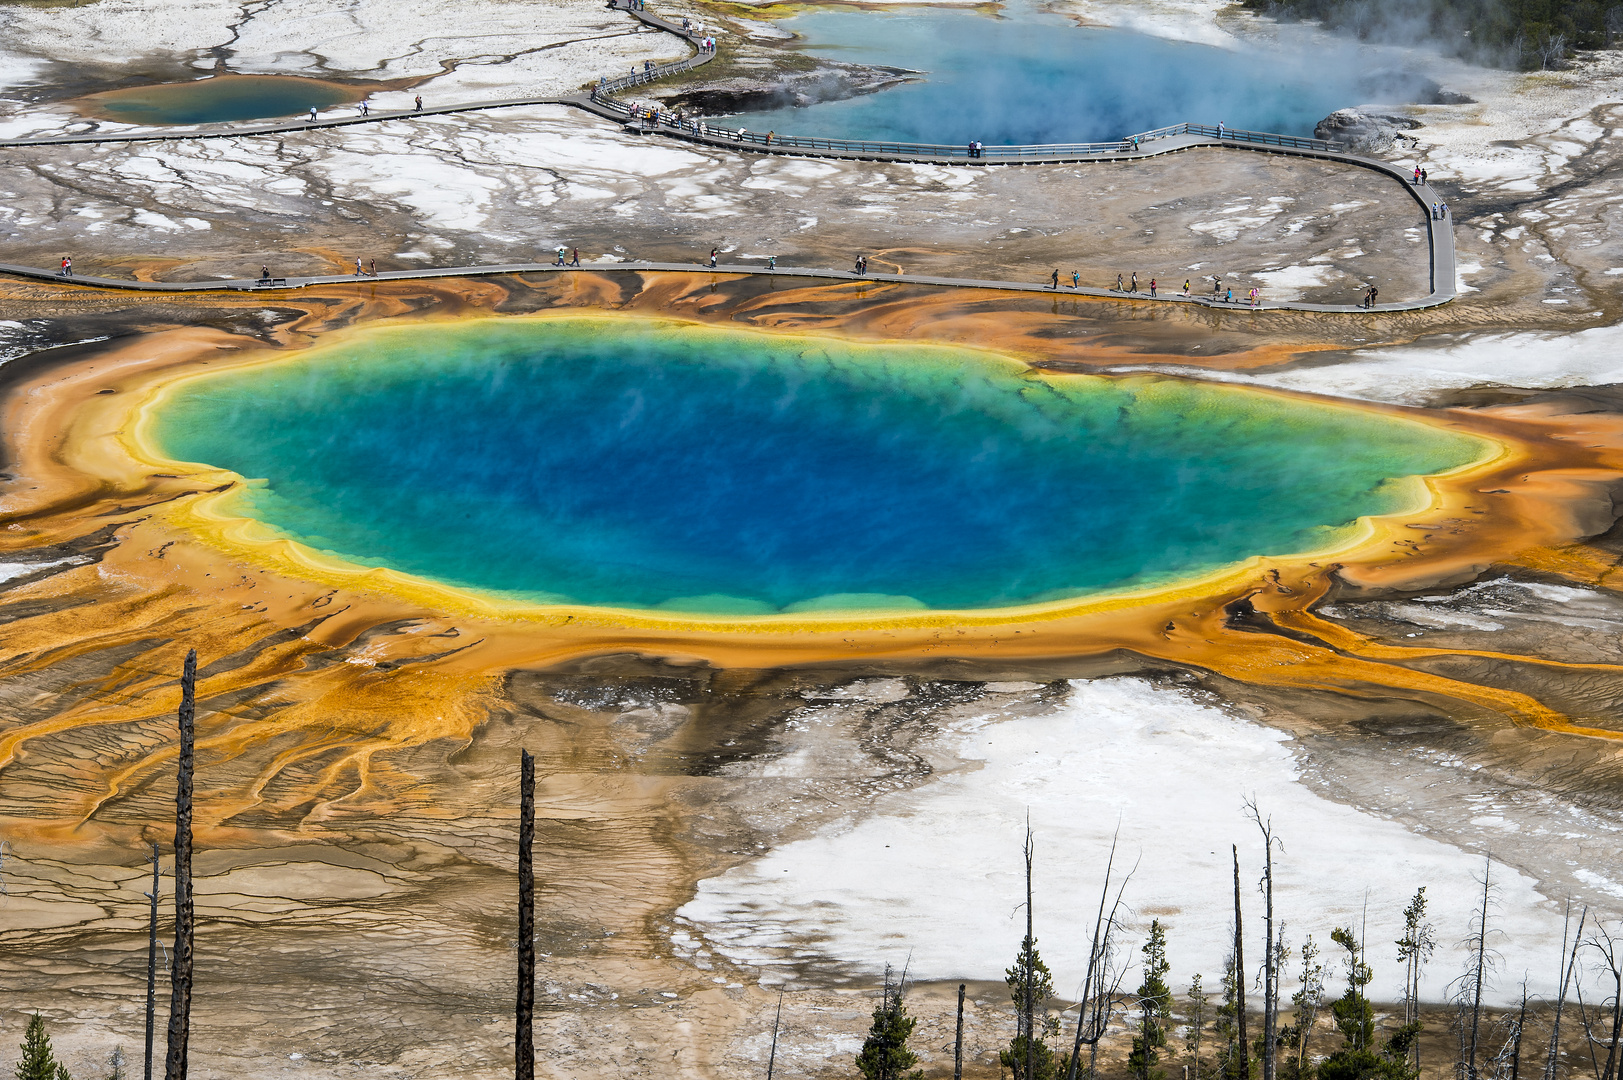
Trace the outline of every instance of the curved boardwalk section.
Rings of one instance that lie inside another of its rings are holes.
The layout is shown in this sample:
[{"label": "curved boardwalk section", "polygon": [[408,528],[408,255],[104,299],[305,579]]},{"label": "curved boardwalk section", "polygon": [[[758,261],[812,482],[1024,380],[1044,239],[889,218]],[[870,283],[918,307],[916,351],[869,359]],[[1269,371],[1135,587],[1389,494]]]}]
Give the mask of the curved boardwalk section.
[{"label": "curved boardwalk section", "polygon": [[[616,99],[613,94],[702,66],[716,57],[695,30],[672,23],[622,0],[613,0],[612,5],[651,27],[681,37],[696,50],[690,57],[615,79],[602,79],[589,93],[560,97],[519,98],[340,116],[186,128],[42,136],[0,141],[0,147],[17,147],[226,138],[274,134],[514,107],[554,104],[584,109],[640,134],[654,134],[726,150],[777,155],[983,167],[1096,162],[1130,162],[1198,148],[1219,148],[1334,161],[1379,173],[1403,186],[1425,217],[1429,259],[1429,292],[1425,297],[1373,307],[1280,302],[1259,304],[1259,309],[1343,312],[1420,310],[1445,304],[1457,297],[1455,252],[1451,217],[1435,218],[1432,207],[1445,201],[1430,185],[1414,183],[1403,170],[1387,162],[1346,153],[1339,143],[1186,122],[1106,143],[985,146],[895,143],[786,136],[711,125],[664,110],[642,108]],[[826,269],[782,268],[773,271],[751,266],[702,267],[691,264],[632,263],[579,268],[593,272],[712,272],[880,281],[1065,294],[1246,309],[1250,306],[1177,295],[1161,296],[1018,282],[878,274],[859,275]],[[277,279],[271,283],[247,280],[182,283],[153,283],[91,277],[65,279],[53,271],[0,263],[0,273],[113,289],[177,292],[284,288],[372,279],[341,275]],[[379,273],[378,281],[567,270],[547,263],[458,267]]]},{"label": "curved boardwalk section", "polygon": [[0,273],[68,286],[151,293],[274,292],[340,284],[543,273],[582,273],[613,274],[650,272],[800,278],[861,283],[876,282],[947,287],[1170,304],[1189,304],[1230,311],[1397,312],[1435,306],[1428,299],[1378,304],[1372,310],[1354,305],[1325,305],[1288,302],[1262,302],[1254,307],[1242,301],[1228,303],[1198,295],[1134,293],[1036,282],[852,272],[820,268],[774,267],[724,264],[713,267],[688,263],[631,262],[611,264],[591,264],[578,267],[539,263],[468,266],[380,272],[374,276],[341,274],[263,279],[229,279],[187,282],[154,282],[81,275],[63,276],[61,272],[0,262]]}]

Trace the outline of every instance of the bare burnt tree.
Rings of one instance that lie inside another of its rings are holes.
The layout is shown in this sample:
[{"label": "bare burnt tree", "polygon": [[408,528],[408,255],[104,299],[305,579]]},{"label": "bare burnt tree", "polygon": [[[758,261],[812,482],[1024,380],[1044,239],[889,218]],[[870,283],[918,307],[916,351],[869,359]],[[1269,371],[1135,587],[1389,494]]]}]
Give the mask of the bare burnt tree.
[{"label": "bare burnt tree", "polygon": [[1272,852],[1275,844],[1279,842],[1272,832],[1271,819],[1262,816],[1254,798],[1245,801],[1245,811],[1261,831],[1265,846],[1264,872],[1260,887],[1264,897],[1265,951],[1263,970],[1263,991],[1264,995],[1262,1080],[1275,1080],[1276,1067],[1277,1024],[1279,1007],[1279,960],[1283,948],[1282,933],[1276,938],[1273,904]]},{"label": "bare burnt tree", "polygon": [[1098,1045],[1108,1030],[1126,968],[1114,965],[1116,932],[1119,928],[1124,889],[1133,876],[1130,872],[1117,887],[1113,902],[1111,896],[1114,861],[1120,830],[1112,842],[1091,940],[1089,958],[1079,1002],[1076,1032],[1067,1072],[1067,1080],[1078,1080],[1082,1047],[1089,1047],[1088,1077],[1096,1075]]},{"label": "bare burnt tree", "polygon": [[1623,1035],[1623,938],[1615,936],[1598,921],[1595,931],[1584,944],[1598,955],[1603,971],[1603,984],[1610,984],[1611,994],[1598,1003],[1597,1020],[1601,1019],[1606,1011],[1610,1011],[1609,1023],[1602,1023],[1602,1035],[1598,1037],[1586,1021],[1586,1035],[1591,1048],[1603,1048],[1607,1051],[1604,1063],[1596,1072],[1597,1080],[1615,1080],[1619,1065],[1619,1042]]},{"label": "bare burnt tree", "polygon": [[1530,1002],[1526,982],[1524,978],[1517,1011],[1504,1014],[1497,1025],[1503,1034],[1503,1041],[1491,1060],[1489,1073],[1497,1080],[1519,1080],[1519,1073],[1523,1038],[1526,1027]]},{"label": "bare burnt tree", "polygon": [[1032,873],[1034,853],[1034,841],[1028,818],[1024,847],[1026,895],[1025,906],[1027,924],[1023,954],[1024,958],[1024,990],[1021,1023],[1024,1036],[1024,1070],[1025,1080],[1033,1080],[1035,1052],[1034,1008],[1035,946],[1032,901]]},{"label": "bare burnt tree", "polygon": [[189,1022],[193,982],[192,812],[195,741],[195,703],[196,651],[188,650],[181,681],[182,695],[178,713],[180,745],[177,773],[175,859],[175,943],[171,973],[172,994],[167,1034],[166,1080],[186,1080],[188,1067]]},{"label": "bare burnt tree", "polygon": [[1237,845],[1231,845],[1233,854],[1234,882],[1234,930],[1236,1018],[1238,1038],[1238,1075],[1243,1078],[1249,1078],[1249,1049],[1245,997],[1245,977],[1244,973],[1242,909]]},{"label": "bare burnt tree", "polygon": [[533,866],[534,812],[534,758],[525,749],[521,754],[521,776],[518,874],[519,879],[518,918],[518,967],[515,1042],[515,1080],[533,1080],[535,1067],[533,1028],[535,981],[534,877]]},{"label": "bare burnt tree", "polygon": [[[784,991],[781,987],[775,1015],[774,1024],[767,1074],[767,1080],[772,1080],[775,1067],[775,1056],[781,1021],[781,1013],[784,995]],[[960,1010],[961,1004],[962,987],[960,988]]]},{"label": "bare burnt tree", "polygon": [[[1571,903],[1569,898],[1564,920],[1564,936],[1562,950],[1563,971],[1559,980],[1559,992],[1554,1011],[1551,1035],[1542,1080],[1556,1080],[1559,1062],[1560,1035],[1564,1006],[1577,964],[1577,958],[1583,937],[1583,928],[1587,918],[1587,906],[1582,911],[1576,934],[1570,934],[1570,909]],[[1568,952],[1569,940],[1571,948]]]},{"label": "bare burnt tree", "polygon": [[1470,958],[1466,970],[1455,983],[1456,1022],[1460,1041],[1460,1057],[1458,1070],[1465,1080],[1481,1080],[1478,1062],[1481,1045],[1482,997],[1488,975],[1497,958],[1487,947],[1491,931],[1488,924],[1492,901],[1491,856],[1485,859],[1481,904],[1473,919],[1473,932],[1464,943],[1469,950]]},{"label": "bare burnt tree", "polygon": [[961,983],[958,989],[956,1028],[954,1051],[954,1080],[962,1080],[963,1028],[963,1017],[966,985]]},{"label": "bare burnt tree", "polygon": [[152,1080],[156,997],[156,971],[158,947],[158,914],[160,883],[159,846],[153,841],[151,853],[152,876],[151,891],[148,895],[150,907],[149,916],[149,943],[146,991],[144,1080]]}]

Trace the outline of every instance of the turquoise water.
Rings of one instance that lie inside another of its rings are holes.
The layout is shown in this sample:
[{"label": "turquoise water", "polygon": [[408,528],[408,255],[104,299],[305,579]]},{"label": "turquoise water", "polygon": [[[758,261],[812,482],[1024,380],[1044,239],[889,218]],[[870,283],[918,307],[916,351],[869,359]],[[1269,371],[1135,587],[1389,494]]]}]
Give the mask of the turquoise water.
[{"label": "turquoise water", "polygon": [[1018,1],[1003,6],[1001,17],[973,10],[926,7],[908,11],[817,10],[781,23],[801,36],[809,53],[851,62],[923,71],[922,80],[854,98],[742,115],[739,121],[751,129],[791,135],[933,143],[1027,144],[1106,141],[1188,120],[1245,129],[1311,136],[1317,122],[1337,109],[1371,101],[1429,101],[1436,84],[1400,68],[1384,70],[1373,49],[1318,43],[1311,48],[1224,48],[1165,39],[1126,30],[1078,26],[1070,19]]},{"label": "turquoise water", "polygon": [[1260,554],[1283,554],[1325,546],[1362,515],[1398,510],[1413,492],[1390,478],[1449,470],[1483,454],[1481,441],[1383,415],[1317,406],[1223,386],[1160,378],[1038,377],[1018,365],[961,349],[784,337],[655,321],[591,319],[493,320],[381,329],[277,362],[184,383],[157,413],[150,435],[172,458],[227,468],[253,480],[243,510],[289,537],[355,562],[532,600],[699,612],[998,607],[1168,581]]},{"label": "turquoise water", "polygon": [[359,99],[360,93],[331,82],[288,76],[218,76],[184,83],[164,84],[107,92],[88,99],[97,111],[114,120],[138,125],[186,125],[228,122],[299,115],[314,107],[321,109]]}]

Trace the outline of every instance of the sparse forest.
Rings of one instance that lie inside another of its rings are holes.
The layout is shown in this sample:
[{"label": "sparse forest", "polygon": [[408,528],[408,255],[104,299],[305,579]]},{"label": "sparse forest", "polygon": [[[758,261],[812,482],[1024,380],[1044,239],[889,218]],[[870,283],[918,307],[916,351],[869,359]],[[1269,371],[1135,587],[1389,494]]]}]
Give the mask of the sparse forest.
[{"label": "sparse forest", "polygon": [[[1245,813],[1260,831],[1266,853],[1249,902],[1243,866],[1235,848],[1234,908],[1228,954],[1214,994],[1205,973],[1188,973],[1186,993],[1174,995],[1166,926],[1159,917],[1134,927],[1125,894],[1132,875],[1117,876],[1113,848],[1093,919],[1089,969],[1061,975],[1082,979],[1079,1001],[1055,997],[1056,975],[1041,958],[1030,882],[1037,844],[1028,830],[1024,846],[1026,930],[1006,977],[1009,1036],[996,1055],[1000,1080],[1178,1080],[1417,1080],[1450,1076],[1459,1080],[1623,1080],[1623,927],[1605,927],[1569,906],[1566,937],[1549,967],[1561,976],[1554,1000],[1537,1000],[1521,985],[1500,985],[1496,953],[1495,867],[1488,859],[1474,882],[1477,898],[1470,926],[1443,928],[1458,933],[1468,962],[1446,985],[1446,1004],[1423,1003],[1422,982],[1437,946],[1439,930],[1428,918],[1427,887],[1419,887],[1402,911],[1402,937],[1390,943],[1368,941],[1364,919],[1330,929],[1328,957],[1312,933],[1291,944],[1273,902],[1274,853],[1283,850],[1268,818],[1249,802]],[[889,970],[857,1068],[867,1080],[912,1080],[935,1075],[907,1045],[916,1023],[903,1002],[908,982],[890,978]],[[1377,1003],[1368,995],[1379,964],[1402,974],[1401,1001]],[[1251,932],[1262,931],[1270,946],[1248,965],[1244,951],[1247,905],[1256,903]],[[953,1076],[964,1076],[961,991]],[[1508,993],[1516,1003],[1509,1008],[1488,1006]],[[1137,990],[1126,992],[1128,974],[1136,972]]]},{"label": "sparse forest", "polygon": [[1242,6],[1283,20],[1315,20],[1334,30],[1355,34],[1359,39],[1404,44],[1435,41],[1452,54],[1476,63],[1525,70],[1557,68],[1577,49],[1614,48],[1623,38],[1623,5],[1607,0],[1242,0]]}]

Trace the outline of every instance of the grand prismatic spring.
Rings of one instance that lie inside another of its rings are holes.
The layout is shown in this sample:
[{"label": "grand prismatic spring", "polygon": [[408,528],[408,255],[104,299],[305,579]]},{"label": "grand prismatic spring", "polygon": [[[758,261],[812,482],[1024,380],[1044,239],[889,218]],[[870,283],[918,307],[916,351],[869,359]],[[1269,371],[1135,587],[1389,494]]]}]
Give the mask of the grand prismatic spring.
[{"label": "grand prismatic spring", "polygon": [[623,318],[478,322],[369,331],[298,357],[193,379],[152,404],[142,433],[167,458],[219,466],[247,479],[213,509],[254,519],[323,555],[508,596],[520,601],[712,614],[1018,607],[1165,583],[1259,556],[1339,547],[1357,532],[1359,517],[1420,508],[1432,500],[1418,477],[1448,472],[1493,454],[1489,444],[1416,421],[1310,404],[1257,391],[1154,377],[1040,376],[1010,359],[959,349],[770,335]]},{"label": "grand prismatic spring", "polygon": [[[1614,1080],[1615,942],[1623,918],[1622,397],[1623,240],[1614,212],[1623,64],[1603,9],[1553,0],[1544,13],[1439,0],[1420,23],[1390,5],[1198,5],[1101,0],[935,7],[586,3],[0,2],[0,887],[0,1066],[33,1080],[144,1074],[151,956],[153,1069],[175,1080],[441,1078],[1013,1077],[1029,1029],[1049,1048],[1031,1079],[1075,1075],[1093,1080]],[[1349,1036],[1330,1011],[1371,1009],[1374,1034]],[[1029,914],[1051,986],[1021,951]],[[533,765],[533,840],[524,819],[524,753]],[[1245,988],[1249,1036],[1227,1024]]]}]

